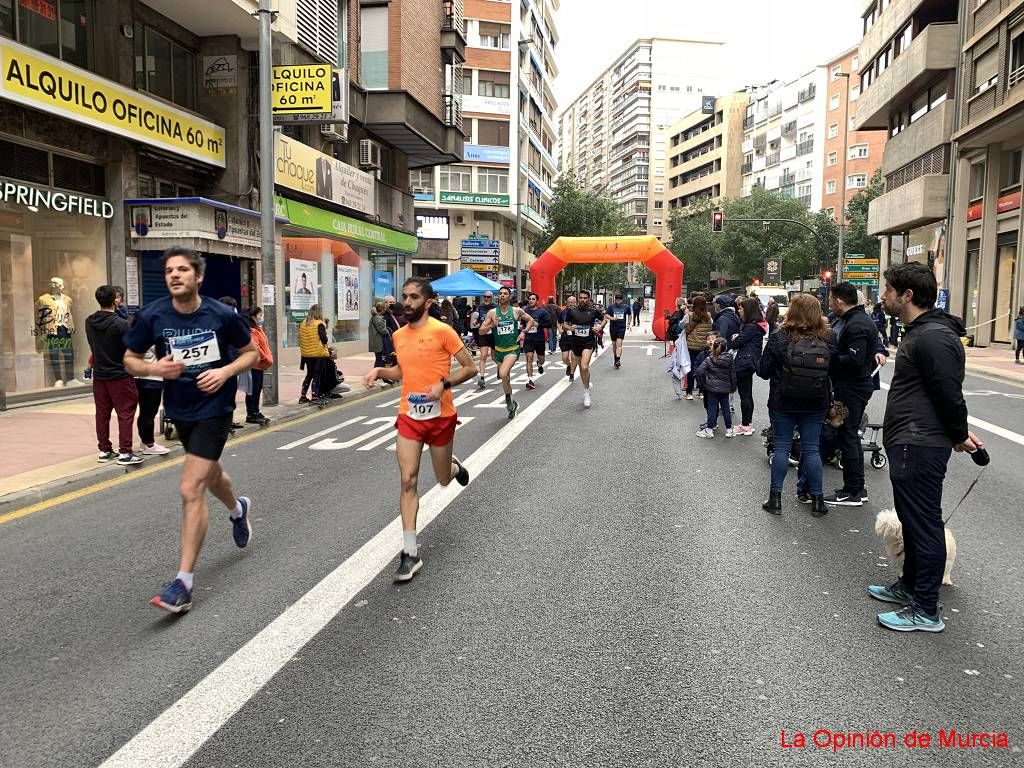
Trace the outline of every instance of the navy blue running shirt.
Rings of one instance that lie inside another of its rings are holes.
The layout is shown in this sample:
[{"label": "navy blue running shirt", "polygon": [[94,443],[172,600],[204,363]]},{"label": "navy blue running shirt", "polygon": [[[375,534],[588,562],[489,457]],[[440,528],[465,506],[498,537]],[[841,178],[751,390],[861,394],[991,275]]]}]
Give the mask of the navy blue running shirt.
[{"label": "navy blue running shirt", "polygon": [[610,325],[612,330],[621,330],[625,329],[627,321],[627,316],[630,312],[629,305],[625,304],[619,305],[613,303],[605,308],[605,314],[611,316]]},{"label": "navy blue running shirt", "polygon": [[549,316],[546,309],[538,306],[535,310],[527,308],[524,310],[536,323],[534,331],[526,334],[525,339],[532,341],[544,341],[544,325],[549,322]]},{"label": "navy blue running shirt", "polygon": [[179,379],[165,381],[163,398],[166,415],[173,420],[196,421],[222,416],[234,410],[237,382],[236,377],[230,378],[216,393],[207,394],[199,390],[195,379],[205,370],[229,365],[228,348],[242,349],[251,342],[250,332],[244,320],[230,307],[207,297],[203,298],[199,308],[193,314],[181,314],[173,308],[171,297],[165,297],[141,308],[135,317],[135,321],[124,337],[125,347],[141,355],[153,344],[166,342],[173,357],[187,365]]}]

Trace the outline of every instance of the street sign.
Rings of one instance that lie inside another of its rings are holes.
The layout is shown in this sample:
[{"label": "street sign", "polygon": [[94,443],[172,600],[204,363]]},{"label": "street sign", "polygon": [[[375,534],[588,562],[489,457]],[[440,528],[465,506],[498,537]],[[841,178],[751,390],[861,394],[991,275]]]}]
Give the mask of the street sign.
[{"label": "street sign", "polygon": [[860,278],[850,279],[848,282],[854,285],[869,286],[876,286],[880,283],[876,274],[876,277],[872,279],[868,279]]},{"label": "street sign", "polygon": [[875,264],[844,264],[843,267],[844,274],[864,272],[876,272],[879,270],[879,266],[876,262]]},{"label": "street sign", "polygon": [[858,280],[869,280],[878,281],[879,277],[879,272],[864,272],[844,275],[844,280],[850,282],[854,282]]},{"label": "street sign", "polygon": [[497,255],[478,256],[474,255],[470,256],[463,254],[461,260],[464,265],[471,265],[475,264],[480,265],[497,265],[499,262],[499,256]]},{"label": "street sign", "polygon": [[324,64],[315,65],[298,65],[276,66],[272,67],[272,110],[274,114],[317,113],[331,113],[333,108],[332,93],[332,68]]},{"label": "street sign", "polygon": [[767,258],[764,263],[764,270],[765,282],[769,284],[774,285],[781,283],[781,274],[782,266],[781,259],[777,258]]}]

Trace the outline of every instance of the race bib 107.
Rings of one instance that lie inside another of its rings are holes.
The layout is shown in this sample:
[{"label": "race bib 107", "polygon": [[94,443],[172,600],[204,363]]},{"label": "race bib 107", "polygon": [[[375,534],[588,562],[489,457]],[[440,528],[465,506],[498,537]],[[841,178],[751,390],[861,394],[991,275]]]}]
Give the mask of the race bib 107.
[{"label": "race bib 107", "polygon": [[440,402],[435,400],[429,400],[425,394],[410,394],[407,396],[408,414],[411,419],[419,421],[430,420],[436,418],[440,415]]}]

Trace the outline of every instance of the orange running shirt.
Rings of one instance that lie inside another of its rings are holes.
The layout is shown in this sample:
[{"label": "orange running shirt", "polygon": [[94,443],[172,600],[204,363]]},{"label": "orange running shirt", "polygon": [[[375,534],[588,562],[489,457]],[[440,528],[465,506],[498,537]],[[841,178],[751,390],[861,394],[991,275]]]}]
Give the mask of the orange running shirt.
[{"label": "orange running shirt", "polygon": [[[393,341],[399,365],[402,370],[402,393],[398,414],[408,414],[409,406],[407,398],[408,394],[425,394],[430,387],[450,375],[452,357],[464,347],[464,343],[451,326],[433,318],[428,318],[426,324],[418,329],[407,325],[394,332]],[[441,417],[456,416],[451,390],[446,390],[441,399]]]}]

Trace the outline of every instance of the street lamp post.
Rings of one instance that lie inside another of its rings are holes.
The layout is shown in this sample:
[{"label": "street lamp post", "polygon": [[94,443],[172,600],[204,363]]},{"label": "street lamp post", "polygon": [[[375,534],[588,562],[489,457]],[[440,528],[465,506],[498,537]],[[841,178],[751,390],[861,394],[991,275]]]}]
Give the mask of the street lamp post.
[{"label": "street lamp post", "polygon": [[842,164],[841,203],[840,210],[838,246],[836,276],[838,281],[842,279],[845,239],[846,218],[847,174],[848,148],[849,118],[849,93],[850,73],[840,72],[839,77],[845,79],[845,92],[844,107],[842,111],[844,123],[842,130],[843,139]]},{"label": "street lamp post", "polygon": [[[515,298],[517,302],[522,300],[522,209],[520,174],[521,157],[520,156],[521,138],[519,134],[519,127],[522,123],[522,116],[517,105],[517,126],[514,157],[514,167],[516,215],[515,270]],[[527,38],[518,41],[519,58],[521,59],[523,51],[527,50],[534,42],[532,38]],[[522,78],[522,68],[521,63],[517,63],[517,78]]]},{"label": "street lamp post", "polygon": [[[274,182],[274,143],[271,98],[272,48],[272,23],[276,12],[271,9],[271,0],[260,0],[257,15],[259,19],[258,88],[258,117],[260,172],[259,189],[261,224],[261,235],[262,283],[275,289],[273,303],[264,310],[264,329],[271,350],[276,350],[278,312],[281,296],[277,289],[275,227]],[[264,404],[275,405],[279,402],[279,366],[271,366],[264,394]]]}]

